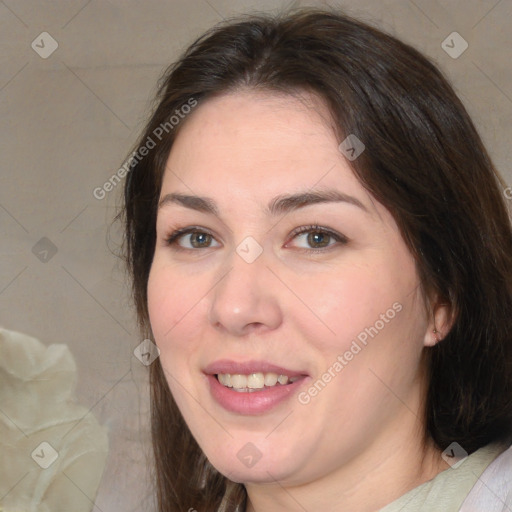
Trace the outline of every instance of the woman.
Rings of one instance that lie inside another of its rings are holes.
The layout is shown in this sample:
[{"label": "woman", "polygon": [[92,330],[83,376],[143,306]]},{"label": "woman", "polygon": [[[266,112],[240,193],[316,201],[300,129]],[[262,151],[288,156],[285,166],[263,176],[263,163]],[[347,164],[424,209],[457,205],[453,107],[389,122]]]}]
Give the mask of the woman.
[{"label": "woman", "polygon": [[459,510],[482,475],[512,444],[512,364],[511,227],[500,186],[504,186],[461,102],[436,67],[416,51],[392,37],[340,13],[308,9],[280,17],[250,17],[218,26],[195,42],[163,78],[156,109],[136,147],[125,190],[126,251],[142,333],[156,342],[161,356],[151,365],[152,425],[159,510],[238,511],[328,510],[332,511]]}]

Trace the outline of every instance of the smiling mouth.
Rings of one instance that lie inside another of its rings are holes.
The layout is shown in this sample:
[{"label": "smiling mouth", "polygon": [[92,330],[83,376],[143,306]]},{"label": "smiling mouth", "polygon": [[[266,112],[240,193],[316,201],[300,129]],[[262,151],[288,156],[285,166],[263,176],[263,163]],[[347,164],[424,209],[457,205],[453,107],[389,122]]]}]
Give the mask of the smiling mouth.
[{"label": "smiling mouth", "polygon": [[266,389],[285,386],[289,385],[305,377],[306,376],[296,376],[290,377],[286,375],[269,372],[263,373],[261,372],[246,374],[230,374],[226,373],[214,375],[220,384],[237,392],[246,392],[244,393],[260,392]]}]

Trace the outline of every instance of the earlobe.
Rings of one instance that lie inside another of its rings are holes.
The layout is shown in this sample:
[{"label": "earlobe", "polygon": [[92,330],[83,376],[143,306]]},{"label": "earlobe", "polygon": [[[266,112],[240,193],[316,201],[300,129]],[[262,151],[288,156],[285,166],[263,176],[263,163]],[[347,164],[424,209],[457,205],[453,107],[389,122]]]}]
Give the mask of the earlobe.
[{"label": "earlobe", "polygon": [[425,346],[433,346],[443,340],[449,332],[453,324],[453,313],[450,304],[437,304],[434,308],[432,312],[425,336],[424,342]]}]

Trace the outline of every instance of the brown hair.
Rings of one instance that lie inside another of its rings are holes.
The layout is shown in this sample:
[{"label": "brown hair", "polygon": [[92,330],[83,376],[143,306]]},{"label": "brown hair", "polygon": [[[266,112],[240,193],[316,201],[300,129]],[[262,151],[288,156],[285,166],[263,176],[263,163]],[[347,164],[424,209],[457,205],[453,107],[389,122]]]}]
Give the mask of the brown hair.
[{"label": "brown hair", "polygon": [[[454,320],[451,330],[437,345],[424,349],[428,378],[425,436],[430,436],[442,451],[455,440],[469,453],[493,441],[512,442],[512,313],[511,276],[512,238],[510,221],[500,187],[505,185],[498,175],[465,108],[439,70],[415,49],[376,29],[335,11],[308,9],[277,16],[251,16],[221,24],[194,42],[180,59],[166,71],[157,96],[157,106],[137,146],[142,146],[175,112],[192,99],[199,103],[215,95],[247,87],[289,94],[309,90],[324,100],[330,109],[340,141],[352,133],[364,142],[366,149],[351,167],[364,187],[391,212],[416,261],[425,297],[437,296],[440,302],[450,305]],[[159,510],[244,511],[246,504],[245,486],[231,482],[211,466],[192,436],[173,399],[158,359],[151,367],[152,432]],[[167,131],[145,157],[133,161],[125,186],[124,207],[126,254],[141,331],[147,336],[151,334],[148,316],[146,287],[155,246],[155,222],[163,171],[175,137],[186,119]]]}]

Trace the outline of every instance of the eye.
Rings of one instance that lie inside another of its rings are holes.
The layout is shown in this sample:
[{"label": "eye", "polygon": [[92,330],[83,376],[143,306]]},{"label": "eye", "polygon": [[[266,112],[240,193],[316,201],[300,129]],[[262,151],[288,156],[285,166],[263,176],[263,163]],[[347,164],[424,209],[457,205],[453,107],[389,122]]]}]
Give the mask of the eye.
[{"label": "eye", "polygon": [[165,241],[167,245],[172,245],[178,250],[182,249],[186,250],[203,249],[213,247],[211,243],[215,240],[212,234],[198,227],[187,227],[175,231],[168,236]]},{"label": "eye", "polygon": [[292,232],[293,239],[298,239],[306,243],[307,245],[299,247],[308,250],[311,252],[321,252],[322,249],[329,248],[338,243],[346,244],[348,240],[346,237],[332,230],[316,225],[309,226],[303,226],[297,229]]}]

